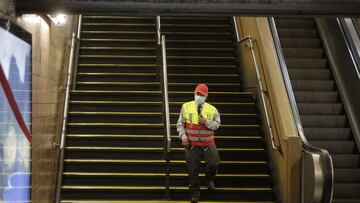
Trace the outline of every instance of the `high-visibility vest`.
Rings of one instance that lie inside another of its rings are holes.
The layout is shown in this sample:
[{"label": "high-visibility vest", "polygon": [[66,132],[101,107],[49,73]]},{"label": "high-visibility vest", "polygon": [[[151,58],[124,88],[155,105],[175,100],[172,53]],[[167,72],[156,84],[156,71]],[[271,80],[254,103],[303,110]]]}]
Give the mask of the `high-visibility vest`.
[{"label": "high-visibility vest", "polygon": [[[215,144],[214,137],[214,131],[209,129],[203,124],[199,124],[198,122],[199,116],[197,110],[197,106],[194,100],[190,102],[188,102],[183,105],[183,112],[185,120],[185,131],[187,136],[190,141],[192,146],[205,146],[213,144]],[[202,108],[201,115],[209,120],[213,121],[216,112],[216,108],[213,106],[205,102]]]}]

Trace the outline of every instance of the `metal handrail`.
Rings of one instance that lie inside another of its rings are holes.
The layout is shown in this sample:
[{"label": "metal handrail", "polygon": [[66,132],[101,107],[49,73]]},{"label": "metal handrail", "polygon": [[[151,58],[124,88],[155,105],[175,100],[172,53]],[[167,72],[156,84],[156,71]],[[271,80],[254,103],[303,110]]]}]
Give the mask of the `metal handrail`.
[{"label": "metal handrail", "polygon": [[[75,49],[76,45],[80,40],[81,27],[82,15],[79,15],[77,27],[77,33],[72,33],[71,49],[70,52],[69,63],[67,77],[66,91],[65,96],[63,116],[62,124],[61,139],[59,147],[60,151],[59,164],[58,174],[57,187],[56,194],[56,198],[55,202],[58,203],[60,202],[62,180],[63,166],[64,153],[64,149],[66,142],[65,136],[66,132],[66,127],[68,116],[69,104],[70,92],[70,88],[72,84],[73,71],[73,67],[77,64],[74,64],[75,56]],[[55,144],[55,146],[59,146],[57,145]]]},{"label": "metal handrail", "polygon": [[264,90],[263,85],[262,78],[260,72],[258,63],[256,57],[254,49],[252,37],[250,35],[246,37],[245,37],[238,41],[239,45],[240,44],[247,41],[249,42],[246,44],[251,51],[252,55],[252,59],[255,66],[256,73],[259,91],[260,93],[260,98],[264,108],[264,112],[266,120],[266,124],[268,132],[270,137],[272,149],[274,150],[278,150],[280,146],[276,146],[275,141],[272,130],[272,125],[271,125],[268,113],[267,107],[265,102],[265,98],[264,96],[266,91]]},{"label": "metal handrail", "polygon": [[[323,167],[319,166],[317,167],[323,169],[322,173],[320,178],[316,179],[318,181],[323,181],[323,184],[315,183],[316,186],[321,186],[314,189],[314,194],[316,194],[315,200],[318,200],[315,202],[329,203],[332,201],[334,180],[333,173],[334,175],[332,159],[329,153],[326,149],[319,148],[312,145],[308,142],[305,136],[297,106],[291,83],[289,75],[287,70],[287,66],[285,60],[280,43],[280,40],[277,31],[274,18],[270,17],[268,18],[274,42],[280,65],[284,81],[290,104],[293,116],[299,136],[302,142],[304,151],[307,152],[320,155],[322,158],[322,163],[317,163],[318,165],[322,164]],[[314,176],[319,175],[318,173]],[[301,189],[304,191],[304,188]]]},{"label": "metal handrail", "polygon": [[161,40],[162,52],[162,56],[163,84],[165,108],[165,114],[166,130],[167,148],[167,149],[168,154],[171,150],[171,140],[170,121],[169,103],[168,94],[168,89],[167,70],[166,49],[166,42],[165,37],[166,36],[162,35]]},{"label": "metal handrail", "polygon": [[247,47],[251,50],[253,63],[254,63],[256,71],[256,75],[260,94],[260,98],[262,102],[264,108],[264,112],[266,120],[266,128],[268,131],[271,141],[271,145],[273,150],[277,150],[281,148],[275,144],[275,139],[272,132],[272,125],[271,125],[265,101],[264,95],[266,91],[264,90],[263,85],[262,78],[260,72],[258,63],[256,57],[252,38],[250,35],[241,39],[240,40],[238,28],[236,22],[236,17],[234,16],[232,17],[236,38],[236,40],[238,44],[248,41]]},{"label": "metal handrail", "polygon": [[358,33],[356,29],[352,20],[351,19],[341,18],[337,18],[337,21],[339,25],[339,27],[345,39],[346,44],[347,48],[349,51],[350,56],[356,70],[359,80],[360,78],[360,57],[359,59],[360,53],[360,42]]},{"label": "metal handrail", "polygon": [[161,43],[161,39],[162,41],[161,36],[161,20],[160,16],[156,16],[156,23],[157,43],[159,46]]}]

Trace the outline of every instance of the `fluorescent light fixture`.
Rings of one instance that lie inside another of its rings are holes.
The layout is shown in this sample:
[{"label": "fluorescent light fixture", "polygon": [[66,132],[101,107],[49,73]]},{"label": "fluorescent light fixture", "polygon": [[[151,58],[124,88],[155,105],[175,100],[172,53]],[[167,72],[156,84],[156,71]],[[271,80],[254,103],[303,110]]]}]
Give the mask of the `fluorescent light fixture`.
[{"label": "fluorescent light fixture", "polygon": [[65,24],[66,24],[67,19],[67,15],[63,14],[57,14],[55,15],[48,15],[48,16],[51,20],[56,26],[61,26]]}]

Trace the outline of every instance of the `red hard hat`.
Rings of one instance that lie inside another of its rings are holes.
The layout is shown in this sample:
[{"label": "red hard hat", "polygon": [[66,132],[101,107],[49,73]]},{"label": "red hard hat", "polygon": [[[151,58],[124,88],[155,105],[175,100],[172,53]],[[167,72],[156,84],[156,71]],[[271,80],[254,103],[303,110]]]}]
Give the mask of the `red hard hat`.
[{"label": "red hard hat", "polygon": [[203,95],[207,96],[208,94],[208,88],[206,84],[198,84],[195,89],[195,92],[198,92],[202,94]]}]

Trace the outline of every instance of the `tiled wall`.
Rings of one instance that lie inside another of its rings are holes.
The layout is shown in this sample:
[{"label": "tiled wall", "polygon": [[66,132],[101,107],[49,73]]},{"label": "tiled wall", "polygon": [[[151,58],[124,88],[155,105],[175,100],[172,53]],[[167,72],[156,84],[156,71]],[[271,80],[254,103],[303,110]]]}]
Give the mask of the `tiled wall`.
[{"label": "tiled wall", "polygon": [[32,134],[33,138],[32,149],[32,202],[37,203],[49,203],[53,202],[54,194],[56,185],[58,152],[54,148],[54,141],[59,141],[64,100],[64,91],[59,88],[65,85],[68,66],[71,38],[75,17],[69,17],[66,25],[59,27],[54,25],[50,21],[35,15],[25,15],[18,18],[18,23],[28,31],[32,33],[32,70],[33,90],[32,95],[33,99],[32,108]]}]

